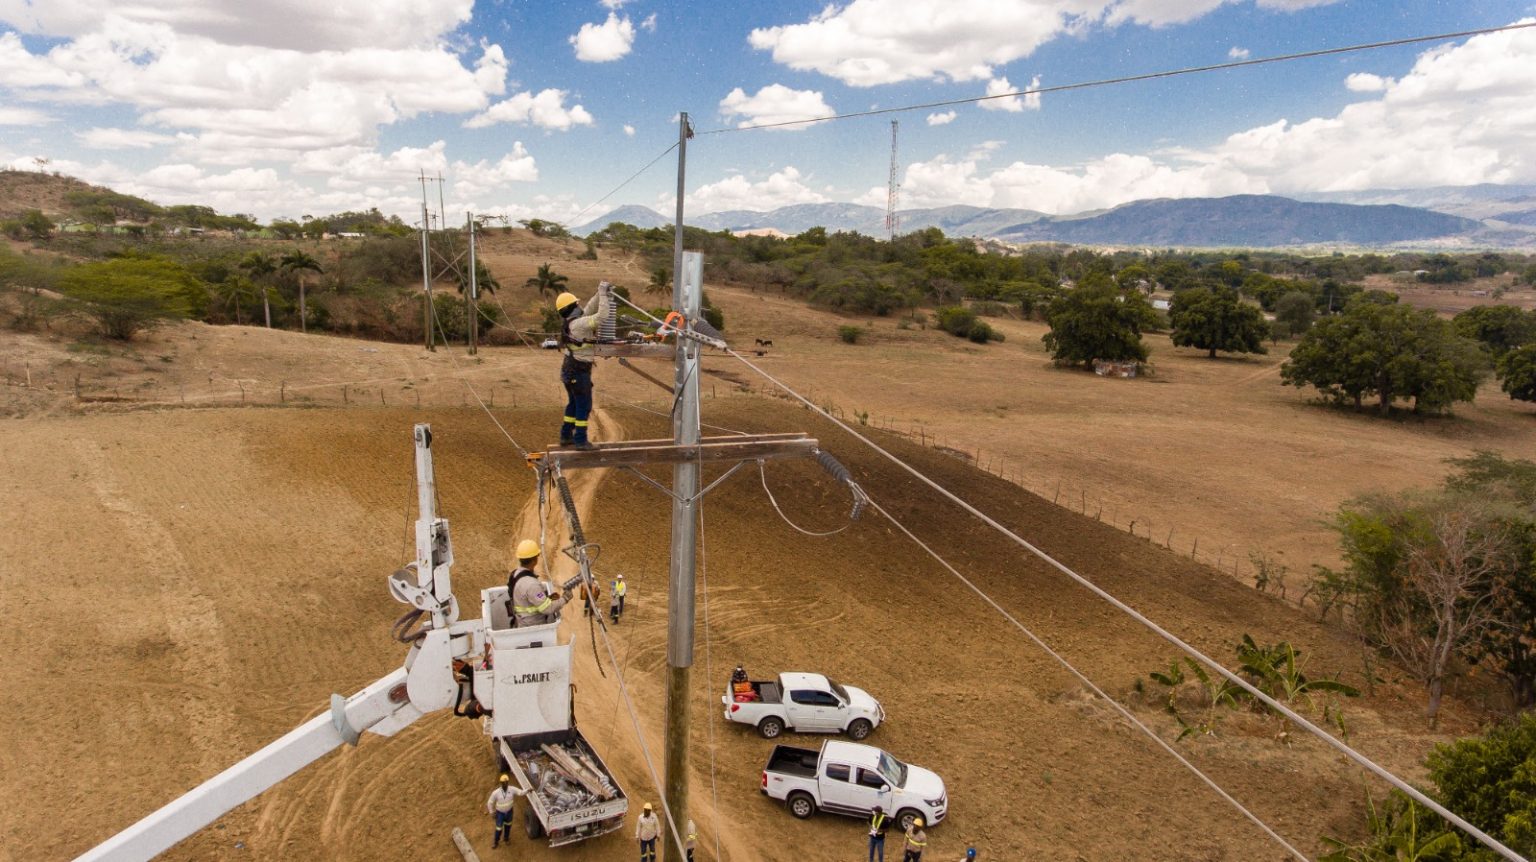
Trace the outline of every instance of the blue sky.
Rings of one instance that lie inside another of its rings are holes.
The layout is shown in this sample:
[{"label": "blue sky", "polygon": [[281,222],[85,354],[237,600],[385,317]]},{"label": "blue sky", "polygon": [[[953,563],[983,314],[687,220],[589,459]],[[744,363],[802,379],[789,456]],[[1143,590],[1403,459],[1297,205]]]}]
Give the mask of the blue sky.
[{"label": "blue sky", "polygon": [[[444,175],[449,210],[583,222],[623,203],[671,208],[676,164],[670,156],[599,207],[591,204],[676,140],[675,114],[687,110],[700,132],[762,121],[894,107],[1190,66],[1536,19],[1532,0],[1366,2],[1315,0],[854,0],[848,3],[465,0],[269,0],[163,0],[152,7],[76,0],[0,0],[0,164],[54,169],[166,203],[197,202],[267,218],[372,206],[410,217],[419,199],[418,170]],[[1536,181],[1536,29],[1460,40],[899,115],[903,207],[961,204],[1075,212],[1146,198]],[[688,206],[694,212],[834,201],[884,205],[891,115],[799,127],[699,136],[689,145]]]}]

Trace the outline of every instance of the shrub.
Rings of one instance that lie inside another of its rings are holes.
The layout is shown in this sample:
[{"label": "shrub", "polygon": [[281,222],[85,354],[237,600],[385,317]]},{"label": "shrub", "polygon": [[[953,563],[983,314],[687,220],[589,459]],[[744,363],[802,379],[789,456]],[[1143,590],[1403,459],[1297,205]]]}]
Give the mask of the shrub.
[{"label": "shrub", "polygon": [[857,344],[863,332],[862,327],[851,325],[843,325],[838,328],[838,335],[842,342],[849,344]]},{"label": "shrub", "polygon": [[93,319],[104,336],[124,340],[165,320],[183,318],[201,310],[207,300],[206,290],[199,280],[178,263],[164,258],[146,257],[123,257],[79,266],[61,276],[60,285],[64,293],[82,314]]}]

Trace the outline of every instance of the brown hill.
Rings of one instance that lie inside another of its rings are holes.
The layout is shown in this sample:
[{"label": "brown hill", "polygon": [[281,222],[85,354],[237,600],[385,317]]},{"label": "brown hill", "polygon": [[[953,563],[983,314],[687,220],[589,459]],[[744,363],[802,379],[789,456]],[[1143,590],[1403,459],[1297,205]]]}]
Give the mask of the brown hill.
[{"label": "brown hill", "polygon": [[111,192],[107,188],[93,185],[72,177],[38,171],[0,170],[0,219],[16,217],[29,210],[40,210],[52,219],[67,214],[71,209],[64,199],[69,192]]}]

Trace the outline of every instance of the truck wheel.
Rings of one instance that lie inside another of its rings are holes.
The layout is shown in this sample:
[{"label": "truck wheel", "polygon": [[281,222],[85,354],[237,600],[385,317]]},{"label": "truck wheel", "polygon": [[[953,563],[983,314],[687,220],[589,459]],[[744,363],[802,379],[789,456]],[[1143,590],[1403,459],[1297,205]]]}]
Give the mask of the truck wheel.
[{"label": "truck wheel", "polygon": [[774,739],[781,735],[784,729],[784,724],[783,720],[775,716],[767,716],[758,725],[758,731],[763,738],[770,739]]},{"label": "truck wheel", "polygon": [[537,840],[544,836],[544,832],[543,827],[531,807],[525,807],[524,812],[524,820],[525,832],[530,839]]},{"label": "truck wheel", "polygon": [[846,732],[849,737],[855,741],[864,739],[872,732],[873,726],[868,720],[860,718],[854,721],[849,725]]},{"label": "truck wheel", "polygon": [[915,819],[923,816],[919,811],[912,809],[902,809],[897,816],[897,822],[900,828],[904,831],[910,829]]},{"label": "truck wheel", "polygon": [[799,819],[808,819],[816,813],[817,808],[815,802],[810,795],[804,792],[796,791],[788,797],[787,802],[790,812]]}]

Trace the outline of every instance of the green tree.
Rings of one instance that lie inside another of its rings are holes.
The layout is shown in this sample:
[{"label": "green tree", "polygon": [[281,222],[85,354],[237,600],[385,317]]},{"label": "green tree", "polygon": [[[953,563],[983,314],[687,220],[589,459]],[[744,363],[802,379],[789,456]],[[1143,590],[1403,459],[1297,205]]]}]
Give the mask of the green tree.
[{"label": "green tree", "polygon": [[1281,370],[1282,382],[1296,386],[1312,386],[1335,400],[1351,399],[1358,408],[1366,395],[1378,397],[1380,414],[1387,415],[1396,398],[1413,398],[1415,412],[1440,412],[1458,401],[1472,401],[1484,373],[1484,363],[1475,344],[1456,335],[1450,323],[1437,318],[1433,312],[1416,310],[1394,302],[1383,302],[1366,294],[1351,302],[1343,314],[1322,319],[1302,338]]},{"label": "green tree", "polygon": [[1501,388],[1513,399],[1528,401],[1536,401],[1536,342],[1509,351],[1498,361],[1497,374],[1501,382]]},{"label": "green tree", "polygon": [[38,209],[27,210],[21,217],[20,222],[22,228],[32,237],[36,239],[46,239],[55,227],[55,223]]},{"label": "green tree", "polygon": [[651,270],[648,283],[645,289],[645,293],[658,295],[671,293],[674,287],[670,269],[665,266],[657,266]]},{"label": "green tree", "polygon": [[1047,312],[1047,320],[1050,330],[1042,339],[1057,363],[1091,367],[1094,360],[1144,362],[1149,354],[1141,338],[1142,331],[1156,325],[1157,314],[1139,290],[1123,291],[1114,287],[1107,277],[1089,276],[1079,285],[1052,302]]},{"label": "green tree", "polygon": [[215,285],[215,295],[222,303],[227,312],[232,306],[236,325],[243,325],[241,306],[242,300],[253,303],[257,300],[259,293],[254,284],[245,276],[234,274],[226,277]]},{"label": "green tree", "polygon": [[1457,332],[1464,337],[1475,340],[1487,346],[1496,361],[1510,350],[1536,341],[1536,312],[1527,312],[1517,307],[1506,305],[1485,305],[1472,307],[1456,315],[1453,321]]},{"label": "green tree", "polygon": [[1305,333],[1312,325],[1316,317],[1316,301],[1312,295],[1303,291],[1291,291],[1280,297],[1275,303],[1275,313],[1276,321],[1287,334],[1293,337]]},{"label": "green tree", "polygon": [[[1496,727],[1484,735],[1437,746],[1426,759],[1430,774],[1439,790],[1439,800],[1448,808],[1527,858],[1536,857],[1536,714],[1526,714],[1511,724]],[[1485,858],[1481,853],[1467,858]]]},{"label": "green tree", "polygon": [[207,298],[203,284],[179,263],[165,258],[127,256],[81,265],[66,272],[59,280],[60,289],[77,310],[94,321],[103,336],[128,341],[137,333],[167,320],[185,318],[201,310]]},{"label": "green tree", "polygon": [[569,277],[554,272],[548,262],[538,267],[536,275],[526,280],[525,286],[536,288],[541,296],[547,292],[554,296],[558,294],[564,289]]},{"label": "green tree", "polygon": [[306,300],[307,272],[322,273],[323,269],[317,260],[304,251],[296,249],[281,256],[280,267],[284,272],[296,277],[298,284],[299,314],[302,332],[307,332],[307,305]]},{"label": "green tree", "polygon": [[1241,302],[1236,291],[1225,287],[1190,289],[1174,295],[1170,311],[1170,319],[1173,327],[1172,340],[1175,346],[1189,346],[1208,351],[1208,355],[1214,359],[1218,351],[1262,354],[1267,352],[1262,342],[1269,329],[1259,309]]},{"label": "green tree", "polygon": [[254,251],[247,254],[238,264],[259,287],[262,301],[266,328],[272,328],[272,322],[269,296],[270,280],[278,268],[277,261],[269,254]]}]

